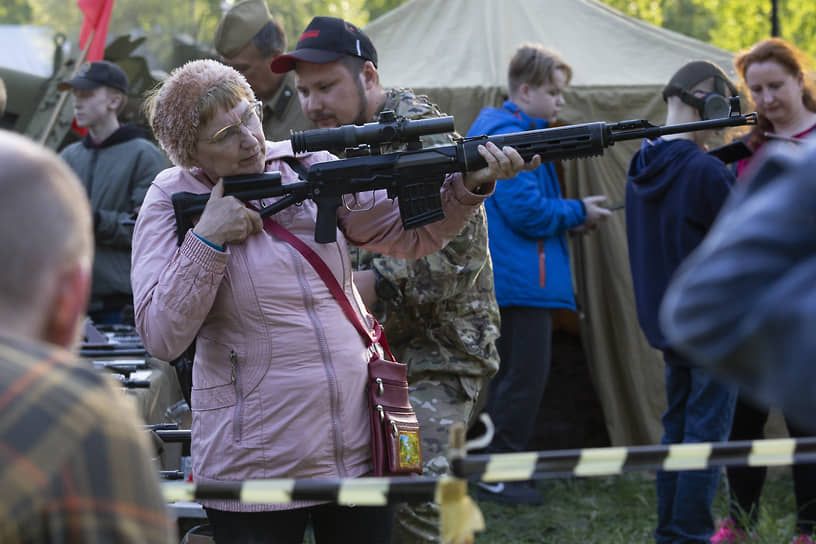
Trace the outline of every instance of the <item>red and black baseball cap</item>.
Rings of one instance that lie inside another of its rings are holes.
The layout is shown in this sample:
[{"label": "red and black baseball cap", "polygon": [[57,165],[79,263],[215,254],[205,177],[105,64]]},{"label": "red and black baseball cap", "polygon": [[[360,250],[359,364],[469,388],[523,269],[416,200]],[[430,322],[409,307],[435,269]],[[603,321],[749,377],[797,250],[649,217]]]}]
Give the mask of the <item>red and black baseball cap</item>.
[{"label": "red and black baseball cap", "polygon": [[318,16],[313,18],[300,37],[296,47],[293,52],[277,56],[270,65],[272,71],[276,73],[285,73],[295,68],[295,63],[299,61],[321,64],[334,61],[345,55],[355,56],[370,61],[377,66],[377,52],[371,41],[358,27],[339,18],[322,16]]},{"label": "red and black baseball cap", "polygon": [[96,61],[83,64],[79,69],[74,77],[68,80],[61,81],[56,88],[61,91],[65,91],[72,88],[79,89],[93,89],[104,85],[118,90],[126,94],[128,93],[128,78],[124,71],[117,65],[108,61]]}]

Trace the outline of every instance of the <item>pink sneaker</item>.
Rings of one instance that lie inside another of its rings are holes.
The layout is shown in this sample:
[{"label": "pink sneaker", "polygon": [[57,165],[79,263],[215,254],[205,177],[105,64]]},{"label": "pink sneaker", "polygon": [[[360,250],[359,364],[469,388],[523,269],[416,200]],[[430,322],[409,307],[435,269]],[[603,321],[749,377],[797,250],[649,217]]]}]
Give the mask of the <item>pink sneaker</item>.
[{"label": "pink sneaker", "polygon": [[710,539],[711,544],[741,544],[750,542],[749,536],[742,530],[737,528],[733,519],[729,518],[725,518],[720,522],[718,524],[718,529]]},{"label": "pink sneaker", "polygon": [[791,543],[792,544],[816,544],[816,542],[810,535],[803,534],[795,536]]}]

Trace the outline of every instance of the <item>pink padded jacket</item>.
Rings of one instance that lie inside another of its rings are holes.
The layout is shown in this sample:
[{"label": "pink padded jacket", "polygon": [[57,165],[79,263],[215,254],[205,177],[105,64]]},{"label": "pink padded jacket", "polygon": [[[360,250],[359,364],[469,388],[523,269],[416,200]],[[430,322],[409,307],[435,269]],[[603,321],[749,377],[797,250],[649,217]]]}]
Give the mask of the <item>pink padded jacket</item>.
[{"label": "pink padded jacket", "polygon": [[[150,355],[172,361],[197,337],[192,396],[192,451],[194,478],[199,482],[245,480],[263,478],[327,478],[358,477],[370,472],[369,428],[365,390],[367,353],[364,343],[310,264],[290,245],[263,231],[219,253],[188,232],[181,246],[177,247],[171,195],[178,191],[209,192],[213,183],[202,174],[171,167],[157,175],[141,208],[133,236],[132,275],[137,328]],[[404,258],[416,258],[440,249],[460,231],[467,219],[488,195],[475,195],[465,188],[460,174],[448,176],[441,191],[446,219],[418,229],[403,230],[397,205],[382,192],[358,194],[360,207],[369,211],[351,213],[341,205],[338,211],[337,243],[319,244],[314,241],[316,207],[312,200],[283,210],[273,218],[314,249],[326,263],[365,322],[373,323],[354,286],[346,241],[380,252]],[[278,158],[293,154],[289,142],[267,142],[267,171],[281,171],[283,184],[297,182],[297,175]],[[213,508],[234,511],[260,511],[301,507],[312,503],[277,505],[243,504],[234,500],[212,500],[201,502]],[[336,159],[325,152],[300,156],[304,165]]]}]

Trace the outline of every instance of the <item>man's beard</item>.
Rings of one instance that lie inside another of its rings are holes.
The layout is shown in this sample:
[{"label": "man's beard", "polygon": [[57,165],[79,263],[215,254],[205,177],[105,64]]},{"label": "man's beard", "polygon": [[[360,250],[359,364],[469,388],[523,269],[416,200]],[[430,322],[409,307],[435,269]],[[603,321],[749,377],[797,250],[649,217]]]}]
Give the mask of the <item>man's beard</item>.
[{"label": "man's beard", "polygon": [[356,85],[358,92],[358,113],[353,122],[356,125],[361,125],[373,121],[373,119],[366,118],[367,105],[367,98],[362,84],[358,78],[355,78]]}]

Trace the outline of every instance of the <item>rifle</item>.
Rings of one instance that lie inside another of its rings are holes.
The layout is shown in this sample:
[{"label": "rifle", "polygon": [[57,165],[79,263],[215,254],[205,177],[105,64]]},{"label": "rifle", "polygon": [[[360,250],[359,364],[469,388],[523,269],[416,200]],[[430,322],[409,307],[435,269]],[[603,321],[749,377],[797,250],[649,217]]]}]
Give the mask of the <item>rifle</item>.
[{"label": "rifle", "polygon": [[[347,194],[385,189],[389,198],[397,198],[404,229],[416,228],[443,218],[440,189],[446,174],[474,171],[487,165],[476,148],[489,141],[500,147],[513,146],[526,161],[539,154],[543,162],[602,155],[604,149],[619,141],[656,137],[671,134],[757,124],[757,113],[739,114],[739,98],[731,98],[731,113],[725,118],[665,126],[654,126],[646,120],[630,120],[611,124],[597,122],[490,136],[458,138],[453,145],[380,154],[373,150],[368,154],[338,160],[312,164],[305,175],[305,181],[271,187],[261,198],[284,197],[259,212],[265,217],[306,199],[312,199],[318,206],[315,234],[315,240],[320,243],[335,242],[337,224],[336,211]],[[363,147],[378,143],[376,137],[364,136],[376,131],[371,126],[380,122],[359,126],[350,126],[292,133],[291,140],[294,153],[342,147],[349,142],[363,143]],[[225,194],[236,194],[228,184],[228,178],[224,178]],[[409,127],[418,121],[403,121]],[[179,240],[183,239],[184,231],[179,230]],[[180,208],[175,208],[178,222]]]}]

